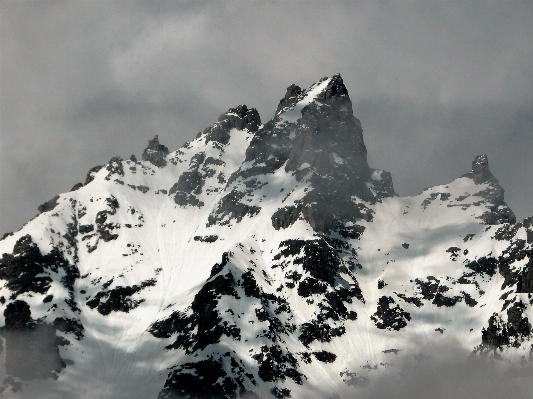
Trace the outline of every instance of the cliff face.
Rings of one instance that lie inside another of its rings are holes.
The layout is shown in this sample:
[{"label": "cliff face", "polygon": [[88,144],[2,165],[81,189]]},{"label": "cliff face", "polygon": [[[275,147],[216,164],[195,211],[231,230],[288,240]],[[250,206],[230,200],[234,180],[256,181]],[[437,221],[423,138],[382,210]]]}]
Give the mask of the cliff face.
[{"label": "cliff face", "polygon": [[[397,197],[390,173],[369,167],[360,121],[354,117],[351,102],[340,75],[322,79],[306,90],[291,84],[278,106],[274,118],[263,124],[256,110],[243,105],[228,110],[211,126],[177,151],[171,152],[155,136],[143,153],[142,160],[113,158],[108,164],[90,169],[85,182],[41,205],[40,214],[17,232],[0,240],[0,321],[3,346],[0,373],[5,376],[0,395],[19,398],[49,397],[88,398],[239,398],[329,397],[333,394],[362,395],[383,375],[401,379],[401,370],[393,365],[415,355],[424,356],[421,338],[430,346],[450,342],[479,356],[513,359],[530,355],[533,228],[530,220],[518,224],[503,198],[504,191],[490,171],[486,155],[475,158],[470,172],[446,185],[433,187],[414,197]],[[27,363],[30,353],[41,360]]]}]

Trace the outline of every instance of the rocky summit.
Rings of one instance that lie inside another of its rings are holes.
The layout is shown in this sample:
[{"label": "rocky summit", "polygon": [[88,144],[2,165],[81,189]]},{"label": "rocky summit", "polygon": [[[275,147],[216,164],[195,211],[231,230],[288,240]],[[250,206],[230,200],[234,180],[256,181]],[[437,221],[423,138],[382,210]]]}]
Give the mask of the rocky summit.
[{"label": "rocky summit", "polygon": [[258,111],[243,104],[230,109],[194,139],[172,153],[154,136],[139,160],[114,157],[107,164],[91,168],[84,182],[42,204],[36,217],[0,241],[0,398],[216,398],[322,398],[363,397],[385,378],[401,381],[406,361],[445,356],[430,349],[449,345],[475,357],[491,359],[502,375],[520,379],[533,358],[533,296],[533,224],[531,218],[519,223],[504,201],[504,191],[490,170],[487,155],[476,157],[469,172],[447,184],[433,187],[413,197],[398,197],[390,173],[369,167],[361,122],[354,116],[350,97],[340,75],[322,79],[307,89],[291,84],[271,119],[262,124]]}]

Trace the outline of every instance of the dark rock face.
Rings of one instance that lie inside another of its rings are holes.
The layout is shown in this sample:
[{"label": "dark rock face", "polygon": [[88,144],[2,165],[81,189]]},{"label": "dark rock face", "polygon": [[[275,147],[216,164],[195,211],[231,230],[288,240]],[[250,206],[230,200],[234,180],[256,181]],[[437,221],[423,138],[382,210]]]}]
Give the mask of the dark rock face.
[{"label": "dark rock face", "polygon": [[[184,312],[174,312],[167,318],[153,324],[149,331],[156,337],[163,338],[175,337],[175,341],[167,349],[183,349],[191,361],[186,361],[177,367],[169,376],[160,397],[215,397],[234,398],[237,392],[243,393],[250,384],[256,385],[254,374],[234,352],[217,352],[224,341],[241,341],[241,331],[232,320],[239,316],[225,306],[234,301],[251,303],[258,300],[260,304],[249,315],[255,323],[264,323],[265,327],[256,337],[264,342],[259,351],[251,351],[250,357],[256,364],[257,376],[263,381],[277,385],[270,392],[276,397],[287,397],[291,391],[278,385],[289,379],[301,385],[306,377],[299,371],[299,358],[308,363],[312,361],[311,354],[319,361],[329,363],[335,361],[336,357],[334,353],[322,351],[305,352],[292,354],[285,345],[285,341],[295,332],[299,330],[299,340],[308,348],[315,340],[326,342],[345,333],[343,321],[356,319],[357,315],[345,307],[355,298],[363,299],[354,279],[351,288],[342,273],[348,272],[340,256],[324,242],[321,248],[317,242],[298,241],[284,244],[282,252],[278,258],[281,264],[274,267],[284,267],[284,258],[298,256],[308,278],[324,286],[323,299],[318,305],[319,312],[314,319],[299,326],[290,323],[292,310],[282,294],[283,287],[278,288],[279,295],[265,292],[256,280],[254,267],[250,268],[240,276],[236,276],[231,263],[232,255],[228,253],[224,254],[221,263],[214,265],[210,277],[195,297],[190,307]],[[303,277],[293,269],[285,273],[288,288]],[[207,369],[218,378],[212,380],[204,375]],[[225,307],[219,308],[223,297]],[[306,261],[309,254],[313,258]],[[231,367],[232,373],[226,373]]]},{"label": "dark rock face", "polygon": [[348,310],[346,304],[351,304],[353,299],[363,300],[362,294],[355,278],[348,269],[350,265],[341,258],[343,254],[343,242],[329,242],[325,239],[315,240],[316,241],[294,240],[283,241],[280,245],[281,250],[274,258],[280,264],[272,266],[284,268],[290,265],[302,265],[305,275],[303,276],[294,270],[285,274],[288,281],[285,286],[292,289],[298,281],[297,294],[304,298],[309,298],[313,295],[321,295],[321,301],[315,297],[319,311],[316,317],[301,325],[298,339],[306,348],[315,341],[328,342],[346,332],[343,322],[350,320],[356,320],[357,316],[356,312]]},{"label": "dark rock face", "polygon": [[86,179],[84,185],[86,185],[93,181],[96,174],[99,171],[103,168],[103,165],[98,165],[92,168],[91,168],[87,174]]},{"label": "dark rock face", "polygon": [[488,157],[485,155],[478,155],[472,163],[472,171],[462,176],[472,178],[476,184],[489,183],[487,188],[475,194],[477,196],[481,196],[489,206],[489,210],[483,214],[481,218],[485,224],[493,225],[507,223],[516,223],[516,217],[513,212],[504,201],[504,189],[500,186],[498,181],[489,170]]},{"label": "dark rock face", "polygon": [[110,197],[106,198],[106,203],[109,209],[98,212],[96,216],[95,221],[96,228],[100,238],[106,242],[117,239],[118,238],[118,234],[112,232],[112,231],[121,227],[117,224],[108,221],[108,217],[116,214],[116,210],[119,208],[119,204],[115,197],[111,195]]},{"label": "dark rock face", "polygon": [[500,348],[506,346],[519,347],[525,339],[530,337],[532,332],[528,318],[524,316],[524,312],[527,307],[521,300],[513,304],[507,311],[507,322],[505,322],[499,314],[495,313],[491,316],[488,322],[488,327],[482,330],[482,344],[480,350],[488,349],[488,350]]},{"label": "dark rock face", "polygon": [[482,257],[465,265],[468,268],[472,270],[477,273],[484,275],[493,276],[496,272],[497,267],[499,262],[494,258],[490,257]]},{"label": "dark rock face", "polygon": [[139,306],[145,299],[134,299],[130,297],[147,287],[156,286],[156,279],[152,279],[141,282],[143,283],[136,285],[123,287],[122,285],[109,290],[106,289],[98,293],[90,300],[86,304],[92,309],[96,308],[99,313],[103,315],[108,315],[112,312],[127,312]]},{"label": "dark rock face", "polygon": [[235,108],[231,108],[224,114],[219,117],[219,122],[226,120],[230,122],[231,128],[235,128],[239,130],[247,129],[251,132],[255,132],[261,124],[261,120],[259,114],[255,108],[249,108],[245,105],[240,105]]},{"label": "dark rock face", "polygon": [[270,382],[274,382],[280,380],[285,380],[285,376],[294,380],[297,384],[302,385],[302,374],[297,371],[298,362],[293,355],[282,350],[278,345],[268,346],[261,346],[261,351],[252,357],[259,363],[258,374],[263,381]]},{"label": "dark rock face", "polygon": [[145,193],[149,191],[151,189],[147,186],[143,185],[139,185],[135,186],[136,185],[127,184],[129,185],[127,186],[136,191],[141,191],[139,192]]},{"label": "dark rock face", "polygon": [[[505,280],[502,289],[509,286],[516,286],[516,293],[533,293],[533,249],[528,246],[526,240],[517,239],[511,240],[511,244],[503,252],[499,258],[494,260],[498,265],[498,270]],[[527,258],[527,262],[523,267],[517,268],[513,267],[513,263],[522,261]]]},{"label": "dark rock face", "polygon": [[170,188],[168,196],[174,195],[174,201],[181,206],[196,206],[200,207],[204,205],[202,201],[198,199],[198,195],[202,193],[205,178],[210,175],[210,169],[202,168],[205,161],[205,155],[202,151],[191,158],[189,169],[181,174],[177,182]]},{"label": "dark rock face", "polygon": [[[188,312],[174,312],[167,318],[154,323],[150,329],[151,334],[159,338],[167,338],[177,333],[175,342],[166,348],[171,349],[183,348],[187,354],[202,354],[207,347],[214,349],[206,358],[200,358],[179,365],[174,371],[169,374],[164,387],[159,396],[161,398],[235,398],[238,392],[244,392],[244,381],[256,385],[254,376],[248,372],[246,367],[235,352],[228,352],[220,353],[214,345],[220,342],[223,335],[239,342],[241,333],[239,328],[226,318],[227,310],[218,309],[218,304],[223,295],[241,299],[236,290],[239,286],[232,273],[226,268],[230,259],[229,254],[224,254],[221,263],[213,266],[211,276],[196,295]],[[248,283],[252,288],[252,293],[260,294],[253,289],[254,281]],[[232,371],[229,375],[226,370]]]},{"label": "dark rock face", "polygon": [[521,226],[520,224],[516,224],[514,225],[509,223],[505,223],[497,230],[494,236],[494,239],[501,241],[505,240],[508,241],[512,240],[514,238],[518,231]]},{"label": "dark rock face", "polygon": [[36,321],[32,319],[29,305],[25,301],[17,300],[8,304],[4,312],[6,326],[2,328],[1,335],[5,338],[6,360],[6,371],[9,375],[26,380],[38,378],[57,378],[57,374],[66,366],[59,356],[58,342],[55,330],[53,326]]},{"label": "dark rock face", "polygon": [[[354,196],[370,202],[378,201],[382,197],[395,195],[390,174],[382,172],[380,178],[372,179],[373,170],[369,169],[360,121],[353,116],[352,106],[345,86],[339,74],[331,78],[326,88],[310,103],[301,110],[302,117],[294,123],[285,122],[283,114],[308,95],[296,86],[290,86],[285,97],[281,102],[274,119],[266,123],[256,132],[246,152],[245,164],[229,178],[228,184],[242,183],[247,187],[249,181],[259,181],[262,175],[273,173],[282,166],[299,181],[305,179],[310,182],[312,188],[298,204],[290,204],[271,217],[274,228],[285,228],[301,216],[312,226],[315,231],[326,232],[343,228],[348,221],[354,223],[361,218],[368,220],[372,219],[371,211],[362,203],[357,204],[353,199]],[[246,190],[239,189],[245,196],[249,195]],[[369,186],[374,188],[374,194]]]},{"label": "dark rock face", "polygon": [[439,280],[433,276],[428,276],[426,281],[417,278],[414,281],[416,285],[417,289],[413,297],[407,297],[406,295],[399,293],[394,293],[406,302],[411,303],[418,307],[422,307],[424,304],[422,300],[431,301],[432,304],[438,307],[444,306],[447,307],[451,307],[460,302],[467,296],[470,304],[474,304],[476,302],[467,294],[463,293],[463,296],[455,296],[451,297],[444,294],[450,289]]},{"label": "dark rock face", "polygon": [[[333,151],[349,165],[345,166],[355,169],[357,175],[364,180],[369,179],[370,171],[366,158],[367,151],[363,141],[362,131],[360,121],[354,117],[348,93],[340,75],[335,75],[330,81],[326,89],[317,98],[318,104],[312,103],[302,109],[302,121],[297,125],[296,136],[286,168],[287,171],[295,171],[305,163],[316,168],[316,174],[323,175],[327,172],[337,170],[334,160],[330,158]],[[319,108],[319,104],[324,104],[330,106]]]},{"label": "dark rock face", "polygon": [[123,160],[119,157],[113,157],[109,162],[107,165],[106,170],[108,171],[108,175],[105,178],[105,180],[110,180],[114,177],[123,177],[124,175],[124,171],[122,161]]},{"label": "dark rock face", "polygon": [[476,156],[472,163],[472,172],[471,172],[473,180],[478,184],[483,183],[493,178],[494,178],[489,168],[488,159],[487,155],[483,154],[485,155],[480,155]]},{"label": "dark rock face", "polygon": [[[46,295],[55,277],[67,291],[67,298],[63,301],[74,314],[80,312],[74,297],[74,283],[80,276],[77,266],[70,264],[58,247],[54,247],[48,254],[43,255],[36,244],[32,240],[30,234],[20,238],[16,243],[11,254],[4,254],[0,261],[0,279],[5,280],[5,287],[11,291],[10,300],[14,302],[8,304],[6,310],[10,309],[6,316],[18,318],[19,324],[10,324],[13,328],[17,325],[27,324],[33,326],[36,335],[26,335],[32,339],[39,340],[56,335],[48,324],[31,321],[29,311],[24,302],[15,299],[20,295],[26,293],[33,295],[44,295],[43,303],[56,302],[52,304],[51,309],[57,308],[58,303],[52,295]],[[76,318],[56,318],[54,322],[54,328],[65,333],[72,333],[80,340],[83,336],[83,326]],[[77,260],[74,238],[74,229],[72,225],[69,232],[64,235],[70,242],[69,246],[64,247],[64,251],[74,252],[74,259]],[[4,304],[5,300],[3,296],[0,301]]]},{"label": "dark rock face", "polygon": [[38,247],[32,240],[31,236],[27,235],[20,238],[14,246],[12,254],[4,254],[0,260],[0,279],[5,280],[7,288],[12,291],[10,299],[14,299],[19,295],[23,293],[32,292],[39,294],[46,294],[52,281],[50,273],[59,273],[61,268],[68,275],[72,275],[74,280],[78,274],[76,266],[70,265],[59,250],[55,248],[48,254],[42,255]]},{"label": "dark rock face", "polygon": [[379,176],[379,180],[373,179],[372,182],[373,188],[377,195],[378,199],[392,197],[397,196],[396,192],[395,192],[391,173],[386,171],[381,171]]},{"label": "dark rock face", "polygon": [[449,199],[451,195],[451,194],[446,192],[444,193],[439,192],[435,193],[431,193],[429,197],[424,200],[421,205],[424,209],[428,209],[427,208],[431,203],[437,199],[440,199],[440,201],[445,201]]},{"label": "dark rock face", "polygon": [[147,161],[160,168],[166,166],[167,162],[166,157],[169,153],[169,151],[167,147],[159,143],[158,135],[155,135],[154,139],[148,141],[148,145],[143,152],[142,157],[142,161]]},{"label": "dark rock face", "polygon": [[79,320],[72,318],[68,318],[60,317],[55,319],[53,324],[57,331],[59,331],[70,334],[73,334],[77,340],[81,340],[84,335],[84,327]]},{"label": "dark rock face", "polygon": [[82,187],[83,187],[83,183],[79,182],[81,183],[76,183],[71,189],[71,191],[76,191]]},{"label": "dark rock face", "polygon": [[[220,159],[206,156],[204,152],[199,152],[192,157],[189,164],[189,169],[185,171],[180,175],[178,181],[169,189],[168,196],[174,196],[175,203],[181,206],[193,206],[200,207],[204,206],[204,202],[198,198],[205,190],[206,194],[214,193],[219,191],[219,187],[209,187],[209,183],[207,179],[211,178],[218,174],[216,183],[211,182],[211,184],[219,185],[225,182],[222,172],[220,168],[224,166],[225,162]],[[222,152],[222,148],[217,148]]]},{"label": "dark rock face", "polygon": [[240,105],[235,108],[231,108],[225,113],[220,116],[217,123],[204,130],[203,135],[206,135],[206,143],[213,141],[225,145],[229,142],[230,136],[229,132],[233,129],[242,130],[246,129],[252,132],[256,132],[261,124],[261,120],[259,114],[255,108],[249,108],[245,105]]},{"label": "dark rock face", "polygon": [[[285,167],[286,171],[295,173],[296,178],[307,175],[314,189],[310,191],[302,201],[302,211],[304,217],[316,231],[335,230],[339,224],[365,217],[364,212],[353,202],[352,197],[356,196],[367,201],[374,201],[374,196],[365,183],[371,180],[371,171],[368,165],[366,156],[367,152],[363,140],[361,124],[353,115],[351,103],[341,77],[337,74],[330,81],[326,89],[318,96],[316,101],[303,108],[301,121],[295,128],[295,138]],[[392,185],[384,181],[383,186]]]},{"label": "dark rock face", "polygon": [[527,243],[529,244],[533,243],[533,217],[527,217],[529,218],[525,218],[522,222],[522,226],[525,228],[526,228],[527,239]]},{"label": "dark rock face", "polygon": [[482,215],[482,219],[485,224],[492,225],[506,223],[516,223],[516,217],[513,212],[510,208],[506,208],[500,209],[494,205],[491,210],[487,212]]},{"label": "dark rock face", "polygon": [[178,333],[176,341],[167,348],[180,348],[185,349],[188,354],[198,350],[203,350],[209,345],[215,344],[219,342],[223,334],[236,339],[240,337],[240,331],[237,327],[221,323],[222,319],[219,314],[216,308],[219,300],[222,295],[230,295],[238,298],[238,295],[234,288],[234,281],[232,273],[224,275],[219,275],[208,281],[197,294],[191,306],[192,311],[190,315],[179,312],[173,314],[167,319],[156,323],[151,327],[150,331],[155,337],[162,338],[170,337],[174,333]]},{"label": "dark rock face", "polygon": [[302,93],[302,89],[298,86],[292,83],[287,89],[285,96],[280,101],[275,114],[277,115],[283,111],[287,110],[292,107],[297,103],[299,97]]},{"label": "dark rock face", "polygon": [[322,362],[329,363],[331,363],[335,361],[337,356],[334,354],[330,352],[324,351],[320,351],[318,352],[314,352],[313,354],[316,358],[318,360]]},{"label": "dark rock face", "polygon": [[246,216],[252,217],[256,215],[260,212],[261,208],[253,205],[248,205],[242,202],[243,198],[245,197],[245,193],[235,190],[233,190],[221,199],[217,207],[208,217],[208,225],[210,226],[217,223],[221,225],[228,225],[233,219],[237,224]]},{"label": "dark rock face", "polygon": [[396,305],[394,299],[391,297],[383,296],[379,298],[377,311],[371,316],[372,322],[373,320],[377,328],[382,329],[394,330],[398,331],[407,326],[407,322],[411,320],[410,313],[406,312],[398,305]]},{"label": "dark rock face", "polygon": [[341,263],[335,250],[329,246],[322,240],[313,241],[295,240],[289,240],[281,242],[280,247],[284,249],[274,257],[274,261],[292,255],[300,255],[303,249],[303,256],[295,258],[291,264],[302,264],[303,269],[310,274],[311,277],[331,285],[335,284],[335,279],[339,271],[339,267]]},{"label": "dark rock face", "polygon": [[518,275],[516,293],[533,293],[533,256],[530,254],[527,265],[523,269]]},{"label": "dark rock face", "polygon": [[225,371],[225,365],[233,371],[238,371],[243,368],[242,363],[231,356],[230,351],[216,359],[203,360],[193,363],[186,363],[181,365],[176,369],[170,373],[163,389],[157,398],[164,399],[179,399],[183,398],[200,399],[206,399],[211,398],[215,399],[236,398],[239,391],[243,393],[244,389],[241,378],[235,379]]},{"label": "dark rock face", "polygon": [[46,202],[40,205],[39,204],[38,211],[41,213],[53,210],[58,204],[57,201],[59,199],[59,195],[57,195],[53,197],[53,198]]},{"label": "dark rock face", "polygon": [[298,207],[292,206],[287,206],[279,209],[273,214],[271,218],[273,227],[277,230],[284,229],[289,227],[299,218],[300,210]]}]

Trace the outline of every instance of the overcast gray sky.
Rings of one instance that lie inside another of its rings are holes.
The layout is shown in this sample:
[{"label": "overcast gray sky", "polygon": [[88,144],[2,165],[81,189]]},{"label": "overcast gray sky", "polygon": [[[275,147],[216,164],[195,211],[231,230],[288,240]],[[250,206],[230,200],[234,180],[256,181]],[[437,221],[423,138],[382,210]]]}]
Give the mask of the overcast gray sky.
[{"label": "overcast gray sky", "polygon": [[488,153],[491,169],[506,190],[506,200],[520,219],[533,214],[533,2],[527,1],[411,2],[407,1],[327,2],[257,2],[11,1],[0,1],[0,234],[17,229],[38,212],[35,207],[82,180],[90,167],[107,162],[113,156],[140,155],[150,138],[159,133],[160,140],[173,151],[216,120],[226,109],[243,103],[258,109],[264,122],[271,118],[287,86],[294,82],[305,88],[324,76],[341,73],[348,88],[356,116],[361,120],[371,166],[391,171],[397,193],[404,195],[418,194],[424,187],[445,183],[469,171],[475,154]]}]

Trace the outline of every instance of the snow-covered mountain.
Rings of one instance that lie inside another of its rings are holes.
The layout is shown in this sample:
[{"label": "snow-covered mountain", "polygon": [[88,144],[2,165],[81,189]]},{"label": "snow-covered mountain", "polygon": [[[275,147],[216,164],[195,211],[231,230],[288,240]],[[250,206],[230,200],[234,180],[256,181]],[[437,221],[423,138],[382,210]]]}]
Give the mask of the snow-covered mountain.
[{"label": "snow-covered mountain", "polygon": [[[0,318],[2,347],[0,366],[2,398],[325,398],[362,393],[383,375],[398,376],[401,359],[424,355],[424,348],[452,343],[481,357],[529,362],[533,356],[532,304],[533,282],[533,217],[519,223],[504,201],[504,191],[490,171],[486,155],[473,160],[470,172],[445,185],[432,187],[414,197],[397,197],[390,173],[369,167],[360,121],[353,116],[351,101],[340,75],[322,79],[306,90],[291,84],[271,120],[262,125],[258,112],[243,105],[230,109],[215,123],[177,151],[171,152],[154,137],[139,160],[115,158],[90,170],[84,183],[38,207],[41,213],[20,229],[0,240]],[[510,363],[501,361],[502,371]]]}]

